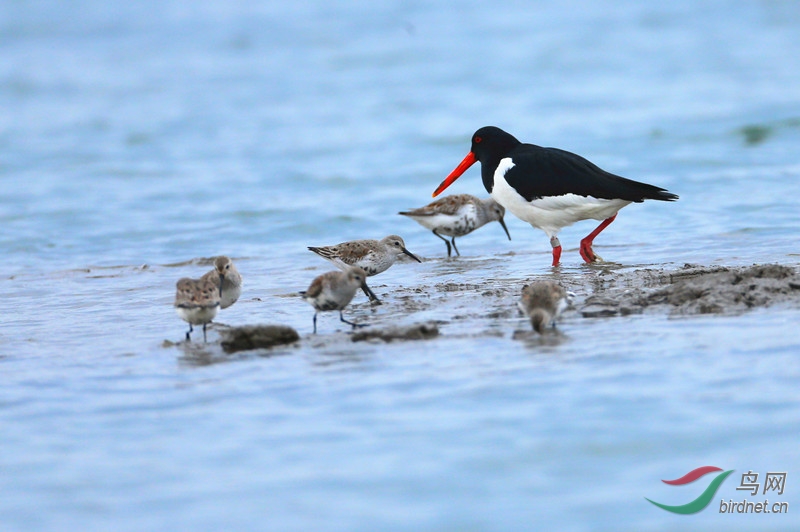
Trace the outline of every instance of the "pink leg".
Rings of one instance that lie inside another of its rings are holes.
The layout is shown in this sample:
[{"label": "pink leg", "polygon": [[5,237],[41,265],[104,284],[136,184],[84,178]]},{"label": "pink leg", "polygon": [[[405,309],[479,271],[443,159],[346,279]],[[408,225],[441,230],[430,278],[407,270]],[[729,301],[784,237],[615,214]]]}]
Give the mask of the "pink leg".
[{"label": "pink leg", "polygon": [[600,223],[599,226],[580,242],[580,253],[585,262],[590,263],[597,261],[598,259],[592,248],[593,239],[610,224],[613,222],[617,215],[616,213],[613,216]]},{"label": "pink leg", "polygon": [[552,253],[553,255],[553,259],[552,266],[554,267],[559,265],[562,248],[560,242],[557,237],[553,236],[550,241],[553,249]]}]

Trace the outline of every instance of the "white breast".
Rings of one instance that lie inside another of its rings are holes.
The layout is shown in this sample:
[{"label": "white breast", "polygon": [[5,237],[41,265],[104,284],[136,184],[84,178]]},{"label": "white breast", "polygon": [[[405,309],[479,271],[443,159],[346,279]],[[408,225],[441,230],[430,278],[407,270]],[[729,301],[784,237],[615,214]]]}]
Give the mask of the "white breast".
[{"label": "white breast", "polygon": [[471,202],[462,206],[453,214],[444,214],[440,213],[429,216],[410,216],[423,226],[431,230],[436,230],[440,234],[452,237],[464,236],[474,230],[477,225],[477,211],[475,207]]},{"label": "white breast", "polygon": [[550,237],[557,235],[560,229],[581,220],[587,219],[604,220],[614,215],[622,208],[632,202],[624,200],[605,199],[569,194],[541,198],[528,201],[509,185],[504,176],[514,165],[510,157],[501,160],[494,175],[494,184],[491,196],[500,204],[519,218],[544,231]]},{"label": "white breast", "polygon": [[177,314],[185,321],[193,325],[200,325],[211,322],[217,314],[219,305],[211,307],[176,307]]}]

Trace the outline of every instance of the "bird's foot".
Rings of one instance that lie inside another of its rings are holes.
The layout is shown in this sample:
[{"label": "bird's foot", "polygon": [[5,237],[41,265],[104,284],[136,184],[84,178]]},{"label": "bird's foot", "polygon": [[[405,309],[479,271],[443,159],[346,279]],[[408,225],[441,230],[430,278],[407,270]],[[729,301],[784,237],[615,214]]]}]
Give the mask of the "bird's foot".
[{"label": "bird's foot", "polygon": [[580,248],[580,253],[585,262],[588,263],[605,262],[602,258],[594,252],[592,246],[592,242],[585,239],[581,241]]},{"label": "bird's foot", "polygon": [[606,219],[593,231],[583,239],[580,241],[580,254],[587,263],[603,262],[603,259],[594,253],[592,249],[593,239],[611,223],[615,220],[617,214],[614,215]]}]

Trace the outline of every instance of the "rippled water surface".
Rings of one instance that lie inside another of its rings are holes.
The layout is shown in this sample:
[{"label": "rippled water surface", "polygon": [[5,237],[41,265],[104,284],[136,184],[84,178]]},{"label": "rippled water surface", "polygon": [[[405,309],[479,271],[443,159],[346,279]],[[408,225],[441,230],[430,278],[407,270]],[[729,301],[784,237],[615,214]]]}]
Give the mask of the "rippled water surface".
[{"label": "rippled water surface", "polygon": [[[576,282],[602,275],[602,269],[582,266],[576,244],[593,226],[587,221],[562,231],[564,268],[553,274],[547,236],[509,215],[510,243],[496,223],[458,241],[463,258],[447,261],[443,242],[396,212],[427,203],[433,190],[467,153],[471,132],[484,125],[499,125],[523,140],[578,152],[610,171],[666,188],[682,197],[677,203],[631,204],[596,241],[596,249],[617,271],[702,265],[799,264],[800,6],[788,1],[566,2],[379,2],[375,3],[85,2],[7,2],[0,4],[0,295],[6,304],[0,335],[0,529],[7,530],[550,530],[797,530],[800,413],[798,305],[763,308],[741,315],[672,318],[655,314],[591,320],[569,312],[559,325],[565,337],[556,342],[514,340],[512,333],[529,326],[515,312],[482,306],[481,292],[514,289],[543,276]],[[371,308],[359,294],[347,315],[377,325],[438,320],[441,336],[427,342],[351,343],[334,314],[320,316],[320,336],[310,337],[312,309],[293,295],[330,267],[305,247],[398,233],[423,264],[403,262],[370,282],[385,304]],[[172,309],[175,281],[207,272],[206,257],[232,255],[246,280],[242,300],[218,316],[224,324],[283,323],[303,336],[298,346],[225,357],[217,347],[174,346],[186,330]],[[788,515],[718,515],[719,501],[749,497],[735,488],[746,471],[788,471],[785,493],[754,496],[790,502]],[[735,470],[707,509],[693,516],[672,515],[649,504],[645,497],[678,506],[696,497],[706,485],[670,487],[660,483],[704,464]],[[447,191],[485,196],[476,166]]]}]

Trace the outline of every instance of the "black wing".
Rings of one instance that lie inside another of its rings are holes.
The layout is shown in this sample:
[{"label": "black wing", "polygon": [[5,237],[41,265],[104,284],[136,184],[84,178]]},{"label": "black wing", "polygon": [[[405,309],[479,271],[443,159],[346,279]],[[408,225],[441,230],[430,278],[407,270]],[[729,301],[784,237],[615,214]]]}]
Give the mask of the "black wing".
[{"label": "black wing", "polygon": [[546,148],[529,144],[519,144],[508,156],[512,157],[516,165],[505,174],[506,181],[528,201],[538,198],[570,194],[606,199],[619,199],[640,203],[646,199],[673,201],[679,197],[662,188],[632,180],[606,172],[586,159],[576,154],[556,148]]}]

